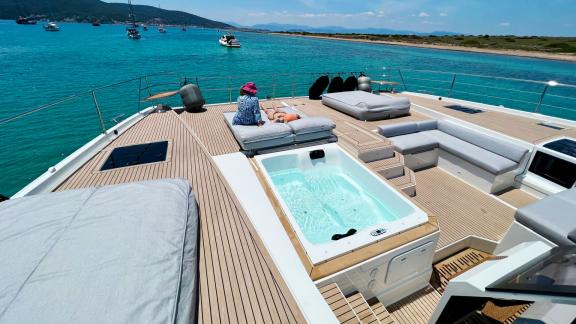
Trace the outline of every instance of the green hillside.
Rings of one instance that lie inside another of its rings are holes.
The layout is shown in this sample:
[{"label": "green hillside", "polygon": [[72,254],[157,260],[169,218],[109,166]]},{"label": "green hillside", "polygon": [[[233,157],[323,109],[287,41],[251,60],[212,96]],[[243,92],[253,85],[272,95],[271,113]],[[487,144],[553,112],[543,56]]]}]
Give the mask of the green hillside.
[{"label": "green hillside", "polygon": [[[54,20],[72,20],[80,22],[89,22],[97,19],[103,22],[122,22],[128,20],[128,13],[129,11],[127,3],[106,3],[99,0],[0,0],[0,19],[15,19],[19,16],[24,16],[35,15],[46,16]],[[165,10],[150,6],[138,5],[134,5],[134,11],[136,18],[139,22],[148,22],[159,18],[163,24],[192,25],[213,28],[233,28],[230,25],[208,19],[184,12],[178,11]]]}]

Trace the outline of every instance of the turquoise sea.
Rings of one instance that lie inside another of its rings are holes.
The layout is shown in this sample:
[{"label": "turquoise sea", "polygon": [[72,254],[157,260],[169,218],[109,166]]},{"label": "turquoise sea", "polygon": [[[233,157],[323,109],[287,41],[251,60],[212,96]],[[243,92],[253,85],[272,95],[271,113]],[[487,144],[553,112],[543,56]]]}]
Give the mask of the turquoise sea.
[{"label": "turquoise sea", "polygon": [[[554,80],[561,83],[576,84],[576,64],[567,62],[471,53],[356,43],[249,33],[236,33],[243,45],[242,49],[228,49],[218,45],[219,31],[206,29],[189,29],[185,32],[177,28],[168,28],[168,34],[160,34],[153,28],[143,34],[141,41],[127,40],[124,26],[117,25],[59,24],[62,31],[53,33],[43,31],[42,24],[34,26],[21,26],[12,21],[0,21],[0,120],[74,94],[79,96],[40,112],[0,126],[0,194],[11,195],[63,158],[100,133],[100,128],[91,95],[85,91],[100,86],[136,77],[134,81],[95,91],[107,128],[149,104],[139,102],[138,86],[153,85],[150,91],[154,93],[175,89],[184,76],[193,81],[199,76],[198,82],[210,102],[228,101],[230,97],[226,88],[233,88],[232,97],[236,95],[236,89],[245,81],[256,81],[262,90],[261,97],[272,96],[305,95],[310,83],[323,72],[368,71],[371,78],[399,81],[402,75],[409,90],[446,96],[454,73],[476,74],[542,81]],[[543,88],[542,84],[490,79],[460,75],[451,96],[533,111]],[[539,112],[576,120],[576,100],[568,99],[576,96],[574,88],[555,87],[550,89]],[[412,70],[430,70],[451,72],[447,74],[417,72]],[[141,75],[169,72],[144,79],[136,79]],[[145,90],[140,99],[144,99],[148,94]],[[212,79],[208,76],[225,76]]]}]

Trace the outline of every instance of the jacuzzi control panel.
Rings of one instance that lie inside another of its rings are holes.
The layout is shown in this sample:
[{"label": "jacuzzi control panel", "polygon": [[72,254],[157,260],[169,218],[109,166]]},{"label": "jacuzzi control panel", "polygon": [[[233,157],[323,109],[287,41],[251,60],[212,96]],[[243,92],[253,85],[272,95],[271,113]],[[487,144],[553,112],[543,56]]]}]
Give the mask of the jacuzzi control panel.
[{"label": "jacuzzi control panel", "polygon": [[373,236],[375,237],[378,236],[379,236],[386,233],[387,231],[387,230],[383,228],[379,228],[375,230],[370,233],[372,237]]}]

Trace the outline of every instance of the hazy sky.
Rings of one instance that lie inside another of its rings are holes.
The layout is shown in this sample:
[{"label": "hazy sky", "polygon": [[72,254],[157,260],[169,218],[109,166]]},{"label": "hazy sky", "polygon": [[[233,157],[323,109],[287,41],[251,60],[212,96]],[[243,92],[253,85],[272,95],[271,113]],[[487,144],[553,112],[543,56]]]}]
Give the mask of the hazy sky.
[{"label": "hazy sky", "polygon": [[175,9],[185,11],[208,18],[226,22],[235,22],[247,26],[264,23],[300,24],[314,26],[338,26],[351,28],[362,27],[371,27],[412,30],[422,32],[439,31],[449,31],[474,34],[558,35],[569,36],[576,36],[576,0],[359,0],[284,0],[280,1],[256,0],[132,0],[136,4],[160,5],[163,9]]}]

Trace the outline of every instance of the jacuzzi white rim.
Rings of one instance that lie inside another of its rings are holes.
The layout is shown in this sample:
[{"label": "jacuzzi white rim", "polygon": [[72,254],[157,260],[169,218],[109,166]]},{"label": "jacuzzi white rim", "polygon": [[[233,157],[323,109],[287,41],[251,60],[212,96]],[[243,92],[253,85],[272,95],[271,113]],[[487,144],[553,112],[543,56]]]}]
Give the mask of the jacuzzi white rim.
[{"label": "jacuzzi white rim", "polygon": [[[254,157],[258,167],[266,180],[267,183],[273,192],[276,199],[279,203],[291,226],[292,230],[296,232],[298,239],[312,263],[314,265],[320,264],[340,256],[389,238],[393,236],[419,226],[428,222],[428,215],[406,197],[364,165],[336,143],[320,145],[259,155]],[[297,154],[304,152],[308,152],[319,149],[330,150],[338,150],[344,154],[357,164],[366,172],[395,194],[400,199],[407,204],[413,209],[412,213],[398,220],[383,224],[374,225],[357,232],[355,235],[336,241],[319,244],[314,244],[307,240],[298,223],[274,185],[270,176],[263,164],[263,160],[279,156]],[[371,232],[385,227],[387,233],[377,236],[370,235]]]}]

